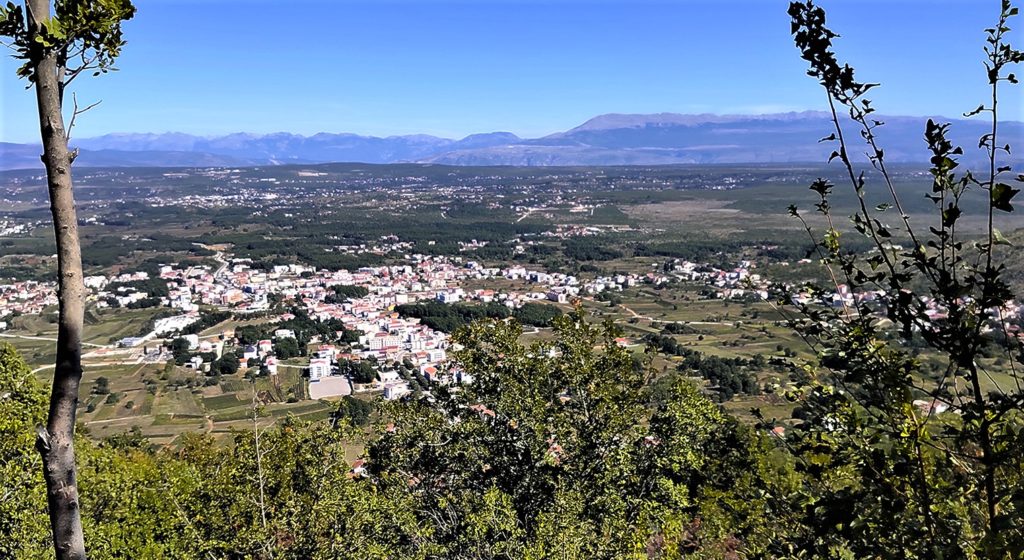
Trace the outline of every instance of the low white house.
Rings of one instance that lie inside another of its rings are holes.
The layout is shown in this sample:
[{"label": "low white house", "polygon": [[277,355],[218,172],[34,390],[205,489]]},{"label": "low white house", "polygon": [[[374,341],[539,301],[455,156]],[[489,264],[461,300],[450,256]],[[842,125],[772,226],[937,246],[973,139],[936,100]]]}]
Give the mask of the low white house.
[{"label": "low white house", "polygon": [[389,371],[379,372],[378,375],[381,385],[387,386],[389,384],[397,383],[402,380],[400,376],[395,370],[387,370]]},{"label": "low white house", "polygon": [[292,338],[296,338],[294,331],[290,329],[277,329],[274,333],[274,338],[277,339]]},{"label": "low white house", "polygon": [[259,354],[255,346],[249,345],[244,348],[243,353],[243,358],[249,360],[255,360]]},{"label": "low white house", "polygon": [[310,381],[316,381],[325,377],[329,377],[332,373],[331,363],[330,360],[323,358],[315,358],[310,360],[309,369],[309,373]]},{"label": "low white house", "polygon": [[409,383],[403,381],[401,382],[385,384],[384,389],[383,398],[386,400],[395,400],[401,398],[401,397],[410,393]]}]

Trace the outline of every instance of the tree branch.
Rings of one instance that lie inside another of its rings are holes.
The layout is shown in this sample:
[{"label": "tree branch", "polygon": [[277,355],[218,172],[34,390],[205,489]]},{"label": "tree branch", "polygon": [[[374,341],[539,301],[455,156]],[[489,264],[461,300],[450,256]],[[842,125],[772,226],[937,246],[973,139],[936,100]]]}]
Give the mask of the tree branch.
[{"label": "tree branch", "polygon": [[[77,116],[86,112],[94,108],[100,104],[102,100],[97,101],[85,107],[80,109],[77,100],[77,95],[73,91],[73,112],[68,126],[66,132],[66,141],[70,141],[71,133],[76,121]],[[74,154],[77,155],[77,150]]]}]

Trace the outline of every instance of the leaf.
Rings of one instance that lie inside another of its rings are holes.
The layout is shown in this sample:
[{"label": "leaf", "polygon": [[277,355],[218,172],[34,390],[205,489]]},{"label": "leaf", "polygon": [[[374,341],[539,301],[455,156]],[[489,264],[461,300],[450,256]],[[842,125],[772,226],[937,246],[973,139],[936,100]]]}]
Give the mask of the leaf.
[{"label": "leaf", "polygon": [[823,198],[829,195],[833,186],[829,181],[822,179],[818,179],[813,182],[809,189],[819,194]]},{"label": "leaf", "polygon": [[1013,212],[1013,207],[1011,201],[1015,195],[1019,193],[1020,189],[1015,189],[1004,183],[997,183],[991,190],[991,203],[993,208],[1008,212]]},{"label": "leaf", "polygon": [[951,227],[957,220],[961,216],[961,211],[958,207],[951,204],[949,208],[942,211],[942,223],[943,227]]},{"label": "leaf", "polygon": [[985,110],[984,104],[980,104],[977,108],[969,112],[963,114],[964,117],[970,117],[978,114]]}]

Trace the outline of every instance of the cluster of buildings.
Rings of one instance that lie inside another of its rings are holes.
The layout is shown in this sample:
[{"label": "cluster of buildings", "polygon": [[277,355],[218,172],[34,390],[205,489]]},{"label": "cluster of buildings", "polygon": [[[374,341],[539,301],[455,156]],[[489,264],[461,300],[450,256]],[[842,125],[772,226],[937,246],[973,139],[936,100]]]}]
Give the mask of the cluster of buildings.
[{"label": "cluster of buildings", "polygon": [[683,280],[703,282],[705,286],[714,289],[717,297],[725,299],[741,298],[752,296],[762,299],[768,299],[769,295],[768,288],[769,282],[758,274],[751,271],[756,268],[755,264],[747,260],[740,261],[736,267],[729,270],[725,270],[686,260],[677,260],[672,263],[671,269],[674,276]]},{"label": "cluster of buildings", "polygon": [[402,241],[397,237],[389,234],[389,236],[383,236],[376,242],[371,244],[345,245],[334,246],[336,251],[344,254],[355,255],[371,254],[378,255],[384,255],[392,253],[396,253],[400,254],[412,250],[414,243]]},{"label": "cluster of buildings", "polygon": [[37,314],[42,313],[43,309],[57,304],[56,286],[54,282],[23,281],[10,284],[0,284],[0,319],[12,314]]},{"label": "cluster of buildings", "polygon": [[112,307],[128,307],[132,304],[149,298],[150,294],[145,291],[126,286],[126,283],[149,280],[149,274],[144,271],[125,273],[109,277],[100,275],[88,276],[83,279],[85,287],[92,290],[90,297],[99,308]]},{"label": "cluster of buildings", "polygon": [[[244,347],[242,356],[239,361],[240,368],[245,368],[256,367],[260,365],[265,368],[270,375],[277,375],[279,366],[279,363],[274,353],[273,340],[269,339],[263,339],[252,345],[248,345]],[[294,338],[294,333],[285,329],[279,329],[275,334],[274,339],[289,338]]]},{"label": "cluster of buildings", "polygon": [[[454,303],[466,301],[499,302],[513,309],[534,301],[566,302],[577,296],[621,289],[643,282],[667,281],[667,277],[656,275],[617,275],[584,282],[571,275],[530,270],[524,267],[490,268],[456,257],[433,257],[413,254],[405,264],[335,271],[319,270],[301,265],[282,265],[266,270],[252,268],[244,259],[232,260],[213,273],[206,267],[162,267],[160,277],[174,283],[171,292],[173,301],[197,301],[241,312],[266,309],[270,295],[292,301],[302,306],[312,319],[338,321],[348,330],[361,333],[351,352],[343,354],[328,344],[311,354],[309,363],[310,393],[315,396],[344,394],[353,389],[349,383],[337,380],[337,360],[371,360],[375,363],[408,363],[430,382],[444,381],[442,365],[447,358],[448,336],[423,325],[418,319],[400,317],[394,310],[395,306],[426,300]],[[382,370],[372,388],[383,390],[386,397],[396,398],[408,390],[408,383]],[[272,372],[273,342],[268,340],[245,350],[246,358],[260,359]],[[489,279],[513,280],[521,289],[466,289],[465,283]],[[338,298],[334,286],[359,286],[367,289],[364,297]],[[289,336],[283,329],[275,334],[275,338]]]},{"label": "cluster of buildings", "polygon": [[[635,231],[631,226],[625,225],[588,225],[590,226],[566,224],[568,225],[557,225],[555,229],[542,232],[538,235],[542,237],[561,239],[565,239],[575,237],[585,237],[601,235],[611,233],[620,233],[624,232]],[[593,212],[593,207],[575,207],[569,210],[570,213],[585,212]],[[525,237],[529,236],[529,234],[522,236]]]},{"label": "cluster of buildings", "polygon": [[[755,264],[743,260],[734,268],[724,270],[697,262],[675,260],[656,272],[607,275],[585,280],[569,274],[533,270],[524,266],[488,267],[458,255],[446,256],[408,255],[402,264],[332,271],[294,264],[260,268],[245,259],[226,260],[218,253],[219,267],[186,264],[160,267],[158,279],[167,283],[167,295],[160,298],[160,306],[178,310],[180,314],[156,320],[151,334],[129,341],[138,344],[150,338],[174,334],[200,319],[200,303],[241,314],[270,310],[270,302],[282,299],[302,307],[312,319],[335,322],[360,335],[346,350],[324,343],[311,353],[308,364],[310,395],[315,398],[346,394],[354,390],[381,390],[386,398],[398,398],[410,391],[409,382],[387,367],[381,367],[374,382],[357,386],[340,374],[339,360],[366,361],[376,364],[405,363],[431,383],[452,382],[444,365],[449,347],[448,337],[413,318],[400,317],[394,307],[419,301],[500,303],[514,309],[536,300],[567,304],[575,298],[619,291],[642,284],[660,284],[675,279],[701,282],[722,298],[769,297],[768,282],[755,272]],[[54,283],[25,281],[0,286],[0,319],[12,313],[37,313],[57,303]],[[123,306],[150,296],[137,288],[126,289],[123,285],[151,279],[144,271],[113,276],[91,276],[84,279],[98,305],[112,300]],[[259,364],[275,375],[279,365],[274,353],[274,341],[295,336],[289,329],[278,329],[272,338],[244,348],[243,367]],[[841,286],[821,303],[839,308],[879,298],[878,292],[855,292]],[[339,246],[337,250],[383,252],[409,251],[412,246],[394,237],[385,237],[369,245]],[[588,235],[590,228],[560,230],[560,235]],[[792,297],[795,302],[810,302],[811,294],[795,293]],[[1012,303],[1005,316],[1016,317],[1022,310]],[[941,319],[942,310],[930,303],[929,313]],[[359,286],[366,291],[336,290],[336,286]],[[465,248],[480,247],[485,243],[470,242]],[[358,297],[343,297],[354,292]]]},{"label": "cluster of buildings", "polygon": [[0,237],[18,236],[30,234],[34,228],[39,226],[42,223],[38,221],[33,222],[17,221],[4,219],[0,219]]},{"label": "cluster of buildings", "polygon": [[180,267],[164,266],[159,269],[159,278],[169,282],[168,306],[187,312],[197,309],[199,304],[235,308],[236,312],[242,313],[266,310],[268,306],[264,292],[260,298],[254,293],[246,294],[243,290],[243,286],[249,283],[248,267],[236,267],[235,271],[225,264],[217,270],[211,270],[211,266],[199,265]]}]

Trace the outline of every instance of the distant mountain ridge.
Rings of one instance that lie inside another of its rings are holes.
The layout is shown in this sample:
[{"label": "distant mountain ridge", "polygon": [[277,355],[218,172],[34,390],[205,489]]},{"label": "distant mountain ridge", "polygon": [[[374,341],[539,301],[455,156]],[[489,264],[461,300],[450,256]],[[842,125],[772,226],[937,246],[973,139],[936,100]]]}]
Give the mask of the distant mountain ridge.
[{"label": "distant mountain ridge", "polygon": [[[458,165],[509,165],[532,166],[576,165],[620,165],[821,162],[835,146],[816,141],[832,131],[827,113],[810,111],[753,115],[677,114],[601,114],[569,130],[527,140],[508,132],[479,133],[458,140],[426,135],[376,137],[345,133],[320,133],[310,136],[282,133],[259,135],[244,132],[211,138],[180,133],[119,133],[71,141],[80,151],[79,166],[237,166],[340,162],[381,163],[422,162]],[[928,117],[878,116],[886,125],[876,130],[890,162],[928,162],[922,131]],[[933,118],[953,123],[950,137],[965,148],[964,162],[980,161],[985,154],[976,148],[978,139],[990,126],[981,120]],[[38,145],[0,143],[0,169],[41,168]],[[1001,122],[1001,136],[1018,147],[1024,139],[1024,124],[1017,121]],[[852,127],[848,135],[859,149],[860,137]]]}]

